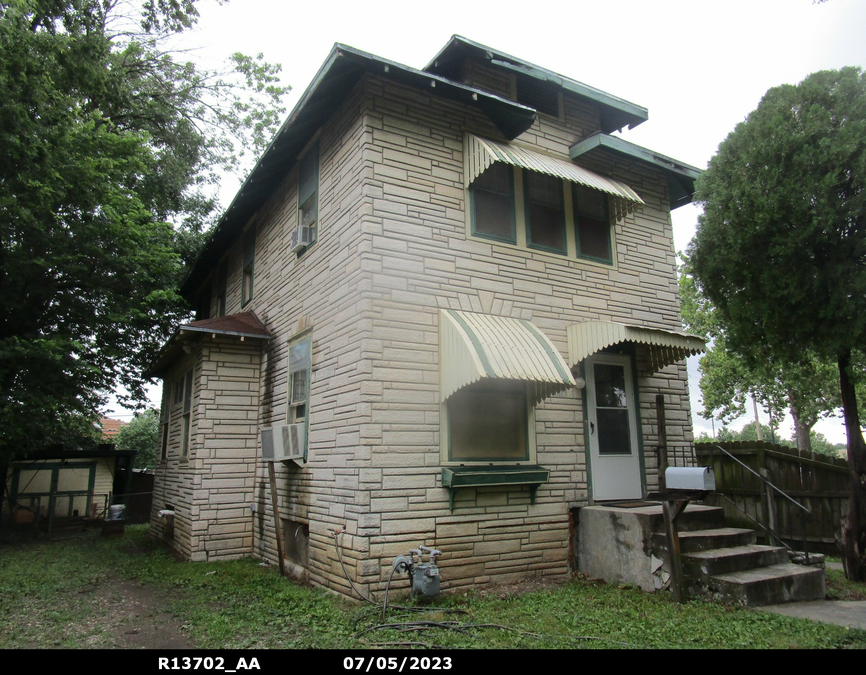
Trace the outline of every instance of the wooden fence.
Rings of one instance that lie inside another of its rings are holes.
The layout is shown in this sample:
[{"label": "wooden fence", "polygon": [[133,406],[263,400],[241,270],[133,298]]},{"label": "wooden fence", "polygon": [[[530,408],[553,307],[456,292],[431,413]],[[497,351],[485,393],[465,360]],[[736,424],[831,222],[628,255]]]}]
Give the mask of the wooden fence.
[{"label": "wooden fence", "polygon": [[811,517],[806,521],[805,530],[809,550],[813,552],[837,553],[836,540],[848,508],[849,480],[847,460],[811,453],[801,453],[795,448],[755,441],[750,442],[699,443],[695,446],[698,465],[713,466],[716,480],[716,494],[707,499],[706,503],[725,508],[726,521],[732,525],[755,529],[761,539],[762,533],[754,521],[768,527],[795,549],[802,549],[804,532],[801,509],[776,491],[766,487],[761,480],[719,450],[719,445],[744,464],[811,511]]}]

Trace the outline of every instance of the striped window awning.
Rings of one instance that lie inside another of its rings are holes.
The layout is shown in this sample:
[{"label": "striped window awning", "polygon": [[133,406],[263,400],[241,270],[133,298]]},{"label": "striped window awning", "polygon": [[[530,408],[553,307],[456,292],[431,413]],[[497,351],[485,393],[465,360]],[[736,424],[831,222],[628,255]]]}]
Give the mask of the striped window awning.
[{"label": "striped window awning", "polygon": [[577,385],[564,359],[544,333],[529,321],[456,310],[440,310],[440,352],[441,400],[445,401],[459,389],[485,378],[514,380],[535,383],[535,397],[538,401]]},{"label": "striped window awning", "polygon": [[566,160],[548,156],[510,143],[493,141],[468,134],[468,170],[465,177],[465,187],[469,187],[493,162],[501,162],[524,169],[564,179],[609,194],[613,199],[613,214],[618,221],[633,211],[635,205],[644,203],[635,191],[627,185],[618,181],[606,178]]},{"label": "striped window awning", "polygon": [[706,348],[705,341],[700,337],[686,333],[628,325],[613,322],[589,321],[570,325],[567,329],[569,356],[569,362],[573,367],[586,358],[608,347],[627,342],[647,345],[649,348],[651,372],[655,373],[668,366],[689,356],[704,352]]}]

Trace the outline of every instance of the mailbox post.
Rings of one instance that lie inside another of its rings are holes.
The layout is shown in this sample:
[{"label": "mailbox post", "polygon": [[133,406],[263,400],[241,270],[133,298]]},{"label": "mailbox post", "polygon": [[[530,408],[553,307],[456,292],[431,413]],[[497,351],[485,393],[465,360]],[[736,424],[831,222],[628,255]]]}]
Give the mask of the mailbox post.
[{"label": "mailbox post", "polygon": [[676,602],[683,602],[686,598],[679,537],[676,521],[685,510],[690,501],[703,499],[708,492],[715,490],[715,481],[712,467],[668,467],[665,471],[666,490],[652,497],[662,500],[662,504],[668,550],[672,589]]}]

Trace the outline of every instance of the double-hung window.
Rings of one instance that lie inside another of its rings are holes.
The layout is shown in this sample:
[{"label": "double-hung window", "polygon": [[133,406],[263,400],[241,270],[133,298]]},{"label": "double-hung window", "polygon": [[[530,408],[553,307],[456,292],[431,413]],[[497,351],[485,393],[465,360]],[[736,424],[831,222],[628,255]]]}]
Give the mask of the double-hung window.
[{"label": "double-hung window", "polygon": [[308,428],[310,392],[311,364],[312,338],[311,332],[307,332],[291,340],[289,344],[289,369],[288,416],[287,423],[303,425],[304,433],[304,456],[306,460],[307,450],[306,437]]},{"label": "double-hung window", "polygon": [[254,271],[255,249],[255,227],[251,226],[247,231],[244,237],[242,280],[242,306],[251,301],[253,297],[253,283]]},{"label": "double-hung window", "polygon": [[318,234],[318,201],[319,179],[319,145],[317,141],[308,151],[300,161],[299,172],[298,202],[299,206],[299,226],[311,228],[312,233],[311,242],[316,243]]},{"label": "double-hung window", "polygon": [[494,163],[474,182],[470,190],[470,197],[472,213],[472,233],[477,236],[516,244],[516,235],[513,170],[511,166],[500,163]]},{"label": "double-hung window", "polygon": [[609,221],[608,199],[604,193],[572,183],[572,199],[574,207],[574,217],[576,233],[577,251],[578,256],[609,263],[612,263],[611,237]]},{"label": "double-hung window", "polygon": [[595,173],[570,161],[535,151],[521,145],[491,140],[467,134],[465,153],[465,185],[468,189],[467,234],[472,237],[563,257],[611,265],[615,262],[615,242],[612,215],[623,219],[644,201],[632,188],[621,182]]},{"label": "double-hung window", "polygon": [[567,254],[566,225],[566,217],[563,194],[563,179],[529,171],[523,171],[524,185],[527,246],[560,254]]},{"label": "double-hung window", "polygon": [[227,282],[227,264],[225,260],[218,266],[216,285],[216,317],[221,317],[225,316],[226,312]]},{"label": "double-hung window", "polygon": [[189,370],[183,379],[183,407],[182,426],[181,457],[188,457],[190,446],[191,424],[191,407],[193,387],[193,371]]}]

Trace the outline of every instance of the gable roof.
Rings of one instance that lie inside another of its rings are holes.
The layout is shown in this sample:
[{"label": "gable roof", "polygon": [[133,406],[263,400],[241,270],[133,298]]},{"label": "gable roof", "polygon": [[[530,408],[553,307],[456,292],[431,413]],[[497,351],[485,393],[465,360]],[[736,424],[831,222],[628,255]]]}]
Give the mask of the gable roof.
[{"label": "gable roof", "polygon": [[455,82],[436,74],[419,70],[340,44],[336,43],[324,63],[243,184],[209,236],[191,271],[182,285],[181,293],[189,300],[249,220],[262,205],[298,159],[299,155],[319,128],[323,126],[364,75],[370,73],[426,91],[435,96],[459,102],[480,109],[509,141],[527,130],[535,120],[535,110],[485,91]]},{"label": "gable roof", "polygon": [[591,102],[601,110],[600,122],[602,131],[607,133],[627,127],[633,128],[648,119],[648,112],[646,108],[513,56],[485,46],[455,34],[425,68],[425,71],[456,79],[462,64],[466,59],[486,62],[495,67],[512,72],[526,75],[536,80],[550,83]]}]

